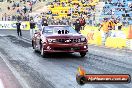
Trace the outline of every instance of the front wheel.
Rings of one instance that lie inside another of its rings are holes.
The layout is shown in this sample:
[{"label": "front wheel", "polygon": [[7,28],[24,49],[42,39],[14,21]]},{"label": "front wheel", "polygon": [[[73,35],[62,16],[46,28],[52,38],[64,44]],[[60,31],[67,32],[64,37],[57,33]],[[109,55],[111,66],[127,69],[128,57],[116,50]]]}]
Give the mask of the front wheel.
[{"label": "front wheel", "polygon": [[85,57],[86,53],[87,52],[80,52],[81,57]]},{"label": "front wheel", "polygon": [[32,46],[35,52],[38,52],[38,49],[37,51],[36,46],[32,40]]},{"label": "front wheel", "polygon": [[44,51],[43,45],[41,48],[41,55],[42,57],[46,57],[47,56],[45,52]]}]

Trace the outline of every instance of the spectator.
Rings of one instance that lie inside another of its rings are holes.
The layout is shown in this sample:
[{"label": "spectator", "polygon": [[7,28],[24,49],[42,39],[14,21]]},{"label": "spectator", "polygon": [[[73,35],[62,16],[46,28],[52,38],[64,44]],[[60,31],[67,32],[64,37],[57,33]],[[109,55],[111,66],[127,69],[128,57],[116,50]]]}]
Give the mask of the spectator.
[{"label": "spectator", "polygon": [[105,44],[105,42],[108,36],[110,36],[108,28],[109,24],[108,19],[106,18],[104,18],[103,24],[102,22],[100,29],[99,27],[99,32],[101,28],[102,36],[102,43]]},{"label": "spectator", "polygon": [[47,20],[43,15],[42,20],[41,24],[42,22],[42,26],[47,25]]},{"label": "spectator", "polygon": [[30,12],[32,12],[32,5],[30,8]]},{"label": "spectator", "polygon": [[27,7],[25,5],[23,9],[24,13],[25,15],[27,11]]},{"label": "spectator", "polygon": [[75,26],[75,30],[77,31],[78,34],[80,32],[81,26],[78,18],[75,23],[72,24]]},{"label": "spectator", "polygon": [[22,18],[20,15],[17,17],[17,21],[18,19],[19,21],[23,19]]},{"label": "spectator", "polygon": [[84,16],[83,18],[81,18],[79,19],[81,27],[83,27],[80,29],[84,30],[84,27],[86,23]]},{"label": "spectator", "polygon": [[121,30],[122,28],[122,23],[118,20],[117,19],[116,28],[114,29]]},{"label": "spectator", "polygon": [[4,15],[5,20],[6,22],[7,16],[6,12]]},{"label": "spectator", "polygon": [[13,22],[14,21],[16,20],[14,14],[12,17]]},{"label": "spectator", "polygon": [[21,24],[19,20],[18,20],[16,24],[17,28],[17,32],[18,36],[22,36],[21,29],[20,28]]},{"label": "spectator", "polygon": [[43,26],[48,26],[48,25],[47,21],[44,21],[42,25]]},{"label": "spectator", "polygon": [[8,21],[10,21],[10,16],[8,16]]},{"label": "spectator", "polygon": [[8,5],[7,9],[10,10],[10,7]]},{"label": "spectator", "polygon": [[17,8],[17,13],[20,14],[20,10],[18,9]]},{"label": "spectator", "polygon": [[115,30],[115,23],[114,19],[112,19],[109,21],[108,30]]},{"label": "spectator", "polygon": [[36,25],[34,21],[32,19],[30,22],[30,35],[32,39],[34,32],[35,34],[35,25]]}]

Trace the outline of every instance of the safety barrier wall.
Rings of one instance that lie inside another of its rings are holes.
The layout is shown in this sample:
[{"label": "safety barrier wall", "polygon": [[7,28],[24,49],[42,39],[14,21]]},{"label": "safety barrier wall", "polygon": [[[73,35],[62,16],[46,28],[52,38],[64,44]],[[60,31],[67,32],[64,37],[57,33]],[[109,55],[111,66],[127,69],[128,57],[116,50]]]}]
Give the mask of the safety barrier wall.
[{"label": "safety barrier wall", "polygon": [[86,28],[83,30],[81,30],[81,32],[87,39],[89,44],[91,44],[102,45],[102,43],[101,32],[97,30],[98,28],[99,27],[95,27],[89,26],[88,25],[84,27]]},{"label": "safety barrier wall", "polygon": [[105,46],[109,47],[118,48],[125,48],[126,47],[126,43],[127,41],[125,32],[121,30],[120,31],[116,30],[118,31],[114,30],[112,30],[111,33],[110,37],[107,38],[105,44]]},{"label": "safety barrier wall", "polygon": [[[0,29],[5,29],[14,30],[18,27],[16,25],[16,21],[0,21]],[[19,27],[23,30],[29,30],[30,28],[29,22],[28,21],[24,21],[22,22],[21,23],[21,27]]]},{"label": "safety barrier wall", "polygon": [[[127,48],[132,50],[132,26],[126,28],[122,28],[122,30],[114,30],[110,31],[111,33],[109,37],[107,37],[107,38],[104,45],[107,47],[118,48],[122,49],[123,48]],[[103,45],[103,35],[102,31],[98,31],[99,27],[90,26],[86,25],[88,26],[85,26],[84,30],[81,30],[81,32],[87,39],[89,44],[102,45]]]}]

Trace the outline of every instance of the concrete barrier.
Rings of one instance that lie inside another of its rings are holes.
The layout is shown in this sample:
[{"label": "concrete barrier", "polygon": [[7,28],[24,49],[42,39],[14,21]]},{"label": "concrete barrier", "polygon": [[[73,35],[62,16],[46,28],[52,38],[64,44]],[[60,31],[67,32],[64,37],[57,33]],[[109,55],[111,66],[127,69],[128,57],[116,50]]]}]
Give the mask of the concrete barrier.
[{"label": "concrete barrier", "polygon": [[[129,37],[129,38],[131,37],[131,33],[132,31],[131,31],[132,29],[128,29],[132,27],[128,27],[126,28],[122,28],[122,30],[112,30],[110,36],[108,37],[107,38],[105,42],[105,46],[107,47],[118,48],[122,49],[123,48],[127,48],[132,50],[132,39],[129,39],[128,40],[128,35]],[[101,31],[98,31],[98,27],[95,27],[87,25],[84,29],[85,30],[81,30],[81,32],[87,39],[89,44],[102,45],[103,43],[102,44],[102,39],[103,39]]]}]

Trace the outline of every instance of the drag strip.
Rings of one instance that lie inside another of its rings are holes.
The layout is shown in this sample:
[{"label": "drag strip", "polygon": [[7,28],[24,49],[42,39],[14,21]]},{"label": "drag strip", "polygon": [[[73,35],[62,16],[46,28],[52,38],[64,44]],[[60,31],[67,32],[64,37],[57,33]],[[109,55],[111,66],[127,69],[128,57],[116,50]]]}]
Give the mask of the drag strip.
[{"label": "drag strip", "polygon": [[60,54],[52,54],[47,58],[42,58],[39,52],[35,53],[31,46],[31,41],[30,43],[28,32],[23,32],[23,38],[19,37],[12,32],[13,33],[9,33],[3,32],[2,35],[0,31],[0,52],[14,69],[18,72],[21,77],[30,88],[130,88],[132,87],[132,83],[128,84],[90,84],[82,86],[78,85],[76,82],[76,77],[77,69],[80,65],[84,67],[84,68],[88,73],[88,74],[92,73],[97,74],[109,74],[113,73],[122,74],[128,74],[132,75],[132,65],[131,67],[132,61],[132,57],[130,53],[128,53],[128,54],[124,52],[120,53],[121,52],[114,51],[113,50],[114,54],[112,54],[111,50],[105,49],[106,50],[97,47],[91,46],[89,46],[89,52],[86,57],[82,58],[77,53],[73,54],[62,53]]},{"label": "drag strip", "polygon": [[4,88],[4,86],[2,80],[0,78],[0,88]]}]

